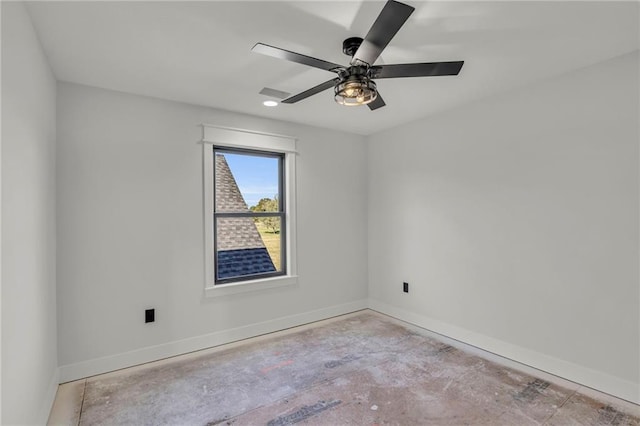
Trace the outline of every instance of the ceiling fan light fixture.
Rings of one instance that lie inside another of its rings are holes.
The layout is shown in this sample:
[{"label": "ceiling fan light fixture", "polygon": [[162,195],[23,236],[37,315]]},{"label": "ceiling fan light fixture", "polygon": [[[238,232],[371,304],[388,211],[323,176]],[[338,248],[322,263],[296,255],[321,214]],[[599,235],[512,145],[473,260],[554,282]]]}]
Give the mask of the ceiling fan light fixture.
[{"label": "ceiling fan light fixture", "polygon": [[374,111],[386,105],[373,80],[378,79],[458,75],[463,65],[464,61],[375,65],[382,52],[416,9],[398,0],[387,0],[383,8],[364,38],[350,37],[343,41],[343,52],[351,58],[348,66],[345,66],[262,43],[258,43],[251,49],[254,52],[334,73],[338,76],[295,95],[282,100],[286,104],[293,104],[334,87],[334,100],[339,104],[349,106],[367,105],[370,111]]},{"label": "ceiling fan light fixture", "polygon": [[347,106],[357,106],[369,104],[375,100],[378,95],[375,83],[367,78],[353,78],[353,75],[346,80],[340,83],[335,86],[335,101],[339,104]]}]

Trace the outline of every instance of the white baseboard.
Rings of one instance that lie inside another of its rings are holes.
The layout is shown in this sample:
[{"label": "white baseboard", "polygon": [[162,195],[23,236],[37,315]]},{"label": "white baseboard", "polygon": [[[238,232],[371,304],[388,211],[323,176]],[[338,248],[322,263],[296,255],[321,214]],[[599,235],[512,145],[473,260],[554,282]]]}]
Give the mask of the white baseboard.
[{"label": "white baseboard", "polygon": [[48,422],[49,415],[53,406],[60,381],[60,368],[56,368],[53,373],[49,383],[43,404],[40,410],[39,416],[39,420],[38,424],[46,425]]},{"label": "white baseboard", "polygon": [[162,344],[132,351],[66,365],[60,367],[59,383],[63,383],[162,359],[213,347],[305,324],[368,308],[368,301],[364,299],[344,304],[337,305],[317,310],[270,320],[240,327]]},{"label": "white baseboard", "polygon": [[463,343],[554,375],[587,387],[609,394],[636,404],[640,404],[640,384],[636,383],[560,359],[490,337],[393,306],[373,299],[369,299],[369,308],[371,309]]}]

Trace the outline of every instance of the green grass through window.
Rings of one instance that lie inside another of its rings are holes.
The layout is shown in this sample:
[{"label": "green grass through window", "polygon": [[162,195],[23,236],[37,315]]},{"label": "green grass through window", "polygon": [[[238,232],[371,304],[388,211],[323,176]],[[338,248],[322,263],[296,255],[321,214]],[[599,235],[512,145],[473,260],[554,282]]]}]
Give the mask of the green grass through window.
[{"label": "green grass through window", "polygon": [[259,233],[275,266],[276,270],[281,271],[281,248],[280,250],[281,237],[280,233],[275,233],[265,227],[262,223],[258,222],[256,225]]}]

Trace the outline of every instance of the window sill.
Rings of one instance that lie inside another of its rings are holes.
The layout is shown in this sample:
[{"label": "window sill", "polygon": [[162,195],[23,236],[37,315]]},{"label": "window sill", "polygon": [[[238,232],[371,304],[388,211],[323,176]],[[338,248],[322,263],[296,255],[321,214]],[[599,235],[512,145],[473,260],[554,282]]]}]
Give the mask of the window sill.
[{"label": "window sill", "polygon": [[296,285],[299,277],[295,276],[282,276],[235,283],[223,284],[213,286],[205,288],[205,295],[207,298],[212,297],[220,297],[230,295],[257,291],[280,287],[287,286]]}]

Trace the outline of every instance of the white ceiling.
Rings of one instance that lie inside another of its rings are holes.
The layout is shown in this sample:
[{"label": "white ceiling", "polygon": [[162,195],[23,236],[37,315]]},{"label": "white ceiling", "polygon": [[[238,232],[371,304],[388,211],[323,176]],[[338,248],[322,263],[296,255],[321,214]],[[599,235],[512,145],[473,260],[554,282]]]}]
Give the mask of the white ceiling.
[{"label": "white ceiling", "polygon": [[463,60],[465,64],[459,76],[378,80],[378,87],[388,106],[375,111],[362,107],[345,107],[334,103],[331,89],[295,104],[268,108],[261,104],[266,97],[258,93],[264,86],[295,94],[334,77],[332,73],[252,53],[251,48],[258,41],[346,65],[350,59],[341,52],[342,39],[353,36],[364,36],[382,8],[384,2],[355,0],[338,2],[283,1],[229,2],[40,2],[29,4],[29,11],[56,77],[60,80],[363,134],[369,134],[392,127],[502,91],[582,67],[638,49],[638,3],[600,1],[511,2],[405,1],[417,9],[383,53],[377,64]]}]

